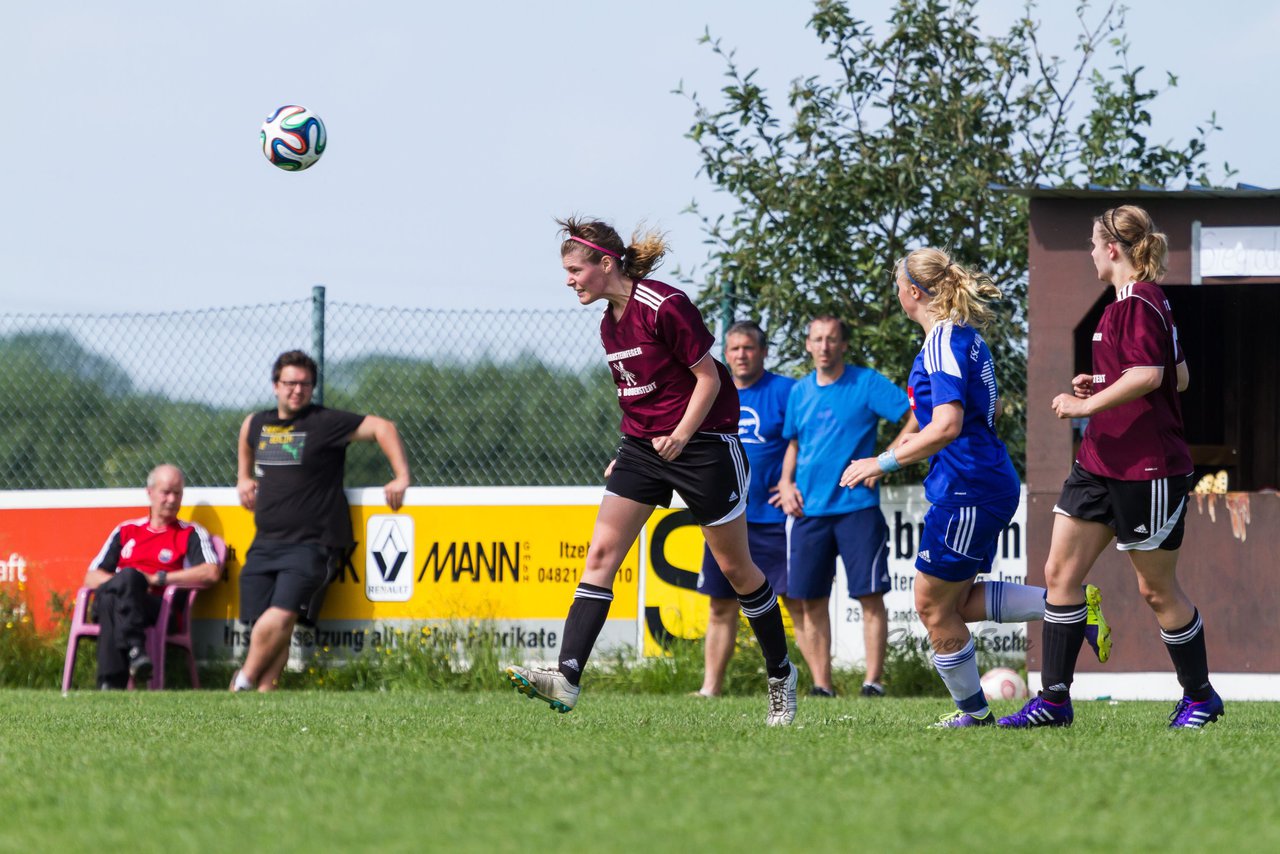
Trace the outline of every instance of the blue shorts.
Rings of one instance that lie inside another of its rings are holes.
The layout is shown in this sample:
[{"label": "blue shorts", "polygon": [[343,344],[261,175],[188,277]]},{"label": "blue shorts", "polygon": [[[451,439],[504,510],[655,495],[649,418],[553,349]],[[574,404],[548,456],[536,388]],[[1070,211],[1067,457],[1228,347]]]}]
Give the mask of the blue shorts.
[{"label": "blue shorts", "polygon": [[837,553],[845,565],[848,592],[851,598],[882,594],[890,589],[890,577],[888,571],[888,527],[878,506],[845,514],[813,517],[805,516],[794,519],[789,530],[789,552],[788,597],[796,599],[820,599],[829,597],[835,576]]},{"label": "blue shorts", "polygon": [[964,581],[990,571],[1002,535],[1017,508],[1016,502],[1007,512],[1002,508],[977,506],[957,508],[930,507],[925,516],[921,542],[915,565],[919,571],[944,581]]},{"label": "blue shorts", "polygon": [[[753,561],[761,570],[776,594],[785,596],[787,592],[787,560],[788,556],[786,526],[785,522],[771,523],[748,523],[749,550]],[[703,561],[697,584],[697,591],[714,598],[737,598],[738,594],[726,579],[708,547],[704,545]]]}]

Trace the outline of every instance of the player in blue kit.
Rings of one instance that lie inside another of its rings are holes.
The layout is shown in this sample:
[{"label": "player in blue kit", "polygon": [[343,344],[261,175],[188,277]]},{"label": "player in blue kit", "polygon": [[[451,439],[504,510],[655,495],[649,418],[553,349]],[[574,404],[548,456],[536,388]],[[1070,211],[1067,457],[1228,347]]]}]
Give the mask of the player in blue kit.
[{"label": "player in blue kit", "polygon": [[[788,442],[782,435],[787,399],[796,381],[763,369],[769,345],[764,331],[754,321],[738,321],[725,332],[725,361],[738,391],[740,409],[738,436],[751,466],[746,516],[750,554],[777,594],[781,595],[789,610],[795,609],[787,597],[787,548],[786,515],[780,508],[777,487]],[[738,595],[723,574],[709,546],[704,546],[704,555],[697,590],[709,597],[709,617],[704,646],[705,661],[704,682],[697,694],[711,697],[720,695],[727,666],[734,652],[739,618]]]},{"label": "player in blue kit", "polygon": [[[906,314],[926,331],[924,346],[913,362],[907,390],[920,429],[881,454],[852,461],[839,481],[844,487],[873,482],[905,465],[932,458],[924,486],[930,504],[916,561],[915,604],[934,651],[934,663],[958,709],[942,718],[936,726],[963,727],[995,724],[981,688],[974,641],[965,623],[988,619],[1011,623],[1044,618],[1045,589],[1001,582],[973,584],[977,575],[991,570],[999,538],[1019,506],[1020,482],[1004,445],[993,429],[1000,407],[992,354],[979,332],[994,317],[986,302],[1001,296],[989,278],[953,263],[946,253],[930,248],[912,251],[896,267],[897,295]],[[1097,588],[1087,590],[1099,659],[1109,658],[1109,631],[1101,615]]]}]

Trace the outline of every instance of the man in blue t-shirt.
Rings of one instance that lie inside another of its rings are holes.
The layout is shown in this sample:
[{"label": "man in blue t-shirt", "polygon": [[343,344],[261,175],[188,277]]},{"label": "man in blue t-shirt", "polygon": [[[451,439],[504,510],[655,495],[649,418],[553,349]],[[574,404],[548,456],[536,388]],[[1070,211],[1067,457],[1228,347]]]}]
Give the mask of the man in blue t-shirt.
[{"label": "man in blue t-shirt", "polygon": [[[786,516],[779,507],[777,487],[788,442],[782,436],[784,414],[794,380],[764,370],[768,339],[759,325],[749,320],[734,323],[725,334],[725,360],[738,392],[740,411],[738,434],[751,467],[746,514],[750,551],[753,560],[788,607]],[[726,669],[735,649],[739,608],[738,595],[726,579],[706,546],[697,589],[710,597],[710,612],[705,641],[705,680],[698,694],[717,697],[721,692]]]},{"label": "man in blue t-shirt", "polygon": [[[897,423],[908,413],[908,397],[904,391],[875,370],[845,364],[849,328],[837,318],[822,315],[809,322],[806,345],[817,369],[794,386],[788,400],[783,435],[789,441],[778,486],[782,509],[793,518],[789,539],[788,603],[798,643],[813,676],[812,696],[835,696],[831,678],[831,634],[829,604],[837,553],[844,563],[849,594],[861,603],[866,653],[866,674],[861,692],[865,696],[883,696],[882,678],[888,623],[883,597],[890,584],[887,561],[888,529],[879,506],[879,486],[845,490],[838,484],[848,462],[874,453],[879,419]],[[899,436],[916,429],[914,419],[909,418]]]}]

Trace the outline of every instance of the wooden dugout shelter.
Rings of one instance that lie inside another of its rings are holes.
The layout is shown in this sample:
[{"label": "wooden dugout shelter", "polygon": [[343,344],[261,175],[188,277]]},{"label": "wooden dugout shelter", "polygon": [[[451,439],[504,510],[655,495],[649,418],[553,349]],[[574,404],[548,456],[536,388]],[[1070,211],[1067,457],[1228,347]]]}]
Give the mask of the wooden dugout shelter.
[{"label": "wooden dugout shelter", "polygon": [[[1186,433],[1196,467],[1193,483],[1217,488],[1219,493],[1189,497],[1185,535],[1178,578],[1203,615],[1213,682],[1225,699],[1280,699],[1280,585],[1276,578],[1280,554],[1280,338],[1280,191],[1244,186],[1235,189],[1123,190],[1038,187],[1006,191],[1030,199],[1027,469],[1028,584],[1043,584],[1056,499],[1071,465],[1083,425],[1058,421],[1049,407],[1054,395],[1068,390],[1074,373],[1091,373],[1091,337],[1103,309],[1115,299],[1112,287],[1097,281],[1088,250],[1093,218],[1109,208],[1128,203],[1144,207],[1170,242],[1169,271],[1162,284],[1171,303],[1192,381],[1182,400]],[[1141,599],[1128,557],[1109,546],[1089,576],[1104,591],[1104,611],[1114,630],[1115,650],[1108,665],[1099,665],[1086,651],[1080,658],[1074,692],[1077,697],[1176,699],[1178,687],[1152,612]],[[1039,685],[1040,627],[1032,625],[1027,663],[1033,689]]]}]

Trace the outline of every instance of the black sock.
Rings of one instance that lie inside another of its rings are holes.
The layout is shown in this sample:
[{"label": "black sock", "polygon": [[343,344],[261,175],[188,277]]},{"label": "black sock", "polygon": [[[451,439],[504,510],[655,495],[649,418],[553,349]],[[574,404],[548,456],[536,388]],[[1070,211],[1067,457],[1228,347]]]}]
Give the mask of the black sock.
[{"label": "black sock", "polygon": [[1077,605],[1054,605],[1046,601],[1042,632],[1042,697],[1052,703],[1063,703],[1069,700],[1070,687],[1074,677],[1074,669],[1085,635],[1087,615],[1087,606],[1084,602]]},{"label": "black sock", "polygon": [[576,686],[580,683],[581,673],[607,618],[613,597],[612,590],[585,583],[578,584],[565,624],[558,665],[560,671],[570,683]]},{"label": "black sock", "polygon": [[1196,702],[1208,700],[1212,695],[1213,691],[1209,678],[1207,655],[1202,622],[1196,609],[1190,623],[1179,629],[1169,631],[1161,630],[1161,637],[1173,662],[1178,680],[1188,698]]},{"label": "black sock", "polygon": [[767,672],[770,677],[779,678],[787,676],[791,668],[789,661],[785,630],[777,597],[767,580],[759,589],[752,593],[738,597],[742,612],[746,616],[760,645],[765,659]]}]

